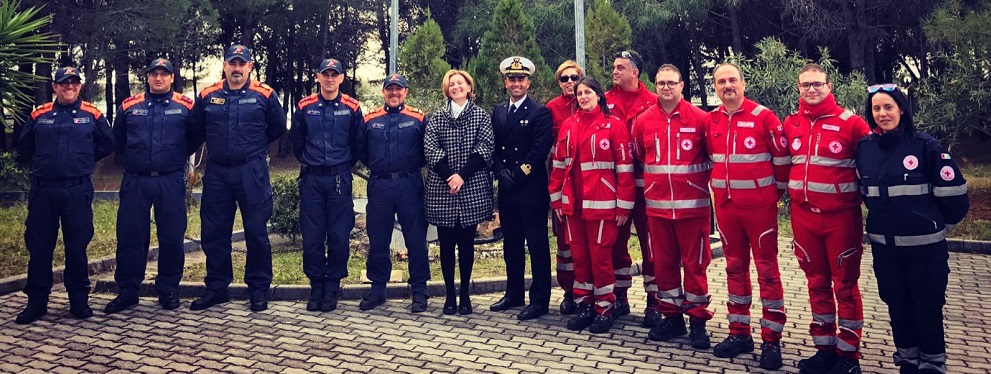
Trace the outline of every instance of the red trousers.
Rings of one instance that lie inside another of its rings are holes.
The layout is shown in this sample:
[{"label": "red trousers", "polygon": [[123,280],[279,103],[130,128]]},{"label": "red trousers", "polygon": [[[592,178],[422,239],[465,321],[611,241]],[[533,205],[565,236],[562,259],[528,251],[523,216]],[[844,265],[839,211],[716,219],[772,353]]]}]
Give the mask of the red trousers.
[{"label": "red trousers", "polygon": [[727,303],[731,334],[750,335],[750,307],[752,303],[752,288],[750,272],[750,261],[752,253],[757,270],[762,308],[761,337],[764,342],[773,342],[780,341],[783,328],[786,321],[782,286],[777,257],[777,206],[772,204],[764,207],[752,208],[741,208],[729,201],[718,206],[716,210],[717,225],[721,236],[725,258],[729,299]]},{"label": "red trousers", "polygon": [[595,310],[600,315],[611,315],[616,298],[614,291],[616,284],[612,259],[612,247],[616,238],[617,228],[615,220],[583,220],[580,213],[565,217],[567,234],[571,250],[575,278],[573,290],[576,303],[595,303]]},{"label": "red trousers", "polygon": [[[863,253],[862,240],[863,235],[862,214],[859,206],[839,211],[816,213],[804,207],[792,205],[792,225],[794,233],[794,249],[800,266],[806,274],[813,320],[810,325],[810,332],[815,346],[821,350],[835,350],[838,355],[858,359],[863,322],[863,302],[859,287],[860,267]],[[837,332],[837,315],[840,327]]]},{"label": "red trousers", "polygon": [[552,211],[552,230],[556,237],[557,242],[556,269],[556,278],[561,288],[566,292],[572,292],[575,278],[571,250],[566,238],[566,225],[557,219],[556,215]]},{"label": "red trousers", "polygon": [[[712,257],[708,236],[710,229],[710,217],[682,218],[675,220],[662,218],[648,217],[648,223],[658,289],[657,296],[659,302],[656,310],[666,317],[678,314],[689,314],[691,321],[703,321],[711,319],[713,315],[707,308],[711,300],[708,290],[706,271]],[[683,266],[684,272],[684,284],[681,277]]]},{"label": "red trousers", "polygon": [[626,224],[618,228],[617,238],[612,248],[613,252],[613,262],[617,281],[616,292],[617,296],[626,297],[628,289],[632,286],[632,278],[631,271],[632,261],[629,251],[628,243],[631,236],[631,227],[636,225],[642,258],[641,272],[644,279],[644,287],[648,295],[647,300],[654,299],[658,289],[655,278],[653,259],[649,234],[643,188],[637,187],[635,204],[630,219]]}]

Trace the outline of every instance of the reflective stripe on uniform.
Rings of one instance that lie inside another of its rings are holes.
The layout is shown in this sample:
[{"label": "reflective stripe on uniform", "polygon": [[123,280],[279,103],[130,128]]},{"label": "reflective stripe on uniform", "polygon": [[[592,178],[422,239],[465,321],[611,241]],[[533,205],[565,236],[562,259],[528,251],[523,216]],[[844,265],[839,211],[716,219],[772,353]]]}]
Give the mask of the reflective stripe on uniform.
[{"label": "reflective stripe on uniform", "polygon": [[600,170],[611,170],[616,168],[615,163],[606,161],[594,161],[592,162],[582,162],[580,166],[581,171]]},{"label": "reflective stripe on uniform", "polygon": [[730,303],[742,305],[748,305],[752,303],[752,296],[742,296],[734,295],[730,294],[728,298]]},{"label": "reflective stripe on uniform", "polygon": [[619,208],[624,209],[633,209],[634,207],[634,202],[632,201],[621,200],[617,200],[616,203]]},{"label": "reflective stripe on uniform", "polygon": [[616,200],[582,200],[582,208],[587,209],[616,209]]},{"label": "reflective stripe on uniform", "polygon": [[857,352],[859,348],[852,345],[841,339],[836,339],[836,347],[840,350],[846,352]]},{"label": "reflective stripe on uniform", "polygon": [[689,292],[685,292],[685,299],[689,302],[693,304],[704,304],[710,302],[711,298],[709,295],[699,295],[693,294]]},{"label": "reflective stripe on uniform", "polygon": [[678,288],[666,290],[660,290],[657,292],[657,296],[660,297],[674,298],[679,297],[682,295],[682,288]]},{"label": "reflective stripe on uniform", "polygon": [[760,319],[761,327],[763,328],[767,328],[773,331],[778,332],[782,332],[784,327],[783,324],[776,322],[764,319]]},{"label": "reflective stripe on uniform", "polygon": [[623,280],[617,279],[616,284],[615,282],[616,287],[623,288],[631,288],[632,286],[632,280]]},{"label": "reflective stripe on uniform", "polygon": [[557,201],[562,199],[562,193],[563,192],[560,191],[550,194],[550,198],[552,202]]},{"label": "reflective stripe on uniform", "polygon": [[[774,157],[769,153],[758,153],[756,154],[733,154],[729,156],[729,163],[750,163],[772,161]],[[715,153],[711,155],[712,162],[726,162],[726,154]]]},{"label": "reflective stripe on uniform", "polygon": [[562,250],[557,253],[557,256],[561,258],[570,258],[572,257],[571,250]]},{"label": "reflective stripe on uniform", "polygon": [[836,319],[836,314],[821,314],[813,313],[812,315],[814,323],[823,324],[830,324],[835,323]]},{"label": "reflective stripe on uniform", "polygon": [[939,187],[933,187],[933,192],[936,197],[944,197],[966,195],[968,190],[968,186],[965,182],[964,184],[959,186]]},{"label": "reflective stripe on uniform", "polygon": [[813,336],[812,338],[814,345],[819,346],[836,346],[836,336]]},{"label": "reflective stripe on uniform", "polygon": [[784,300],[777,300],[765,299],[761,298],[761,302],[763,307],[766,308],[772,308],[779,309],[784,307]]},{"label": "reflective stripe on uniform", "polygon": [[644,165],[644,172],[652,174],[691,174],[704,172],[712,169],[712,163],[707,162],[688,165]]},{"label": "reflective stripe on uniform", "polygon": [[773,157],[772,162],[775,165],[790,165],[791,163],[791,158],[787,156],[783,156],[779,157]]},{"label": "reflective stripe on uniform", "polygon": [[632,271],[631,267],[627,267],[625,268],[618,268],[614,269],[614,274],[617,276],[625,275],[626,276],[630,276],[632,272]]},{"label": "reflective stripe on uniform", "polygon": [[[930,191],[931,186],[928,184],[917,184],[913,185],[905,185],[891,186],[887,187],[887,193],[889,197],[908,196],[918,196],[928,194]],[[868,186],[866,197],[880,197],[880,186]]]},{"label": "reflective stripe on uniform", "polygon": [[[839,193],[844,193],[857,192],[858,190],[856,182],[852,182],[832,184],[828,183],[808,182],[807,190],[815,192],[836,194]],[[805,183],[800,180],[790,180],[787,185],[790,189],[801,189],[805,188]],[[839,189],[837,192],[837,185]]]},{"label": "reflective stripe on uniform", "polygon": [[[895,246],[918,246],[932,244],[945,240],[946,233],[945,229],[932,234],[909,236],[894,236]],[[871,241],[883,245],[887,245],[887,243],[884,235],[868,233],[868,236]]]},{"label": "reflective stripe on uniform", "polygon": [[707,207],[711,204],[709,199],[672,200],[662,200],[646,199],[646,206],[651,208],[664,209],[683,209]]},{"label": "reflective stripe on uniform", "polygon": [[557,264],[557,270],[560,271],[573,271],[573,263],[561,263]]},{"label": "reflective stripe on uniform", "polygon": [[743,324],[748,325],[751,323],[751,317],[747,315],[732,314],[728,314],[728,321],[731,323],[739,323]]},{"label": "reflective stripe on uniform", "polygon": [[633,165],[616,165],[615,169],[617,173],[630,173],[634,172],[634,168]]},{"label": "reflective stripe on uniform", "polygon": [[594,287],[592,283],[588,283],[586,282],[580,283],[576,281],[573,286],[574,290],[575,289],[587,290],[590,291],[594,289]]},{"label": "reflective stripe on uniform", "polygon": [[599,296],[608,294],[613,292],[615,287],[615,284],[611,284],[603,287],[597,288],[595,288],[594,293],[594,295]]},{"label": "reflective stripe on uniform", "polygon": [[[758,179],[756,184],[753,180],[730,180],[729,182],[730,188],[737,189],[755,189],[759,187],[764,187],[776,184],[775,180],[773,176]],[[710,185],[714,188],[726,188],[726,180],[713,178]]]},{"label": "reflective stripe on uniform", "polygon": [[863,320],[849,320],[841,318],[838,321],[839,327],[848,329],[853,330],[858,330],[862,329],[864,324]]},{"label": "reflective stripe on uniform", "polygon": [[565,161],[553,160],[552,163],[553,167],[556,168],[561,169],[565,169],[567,164],[566,163]]}]

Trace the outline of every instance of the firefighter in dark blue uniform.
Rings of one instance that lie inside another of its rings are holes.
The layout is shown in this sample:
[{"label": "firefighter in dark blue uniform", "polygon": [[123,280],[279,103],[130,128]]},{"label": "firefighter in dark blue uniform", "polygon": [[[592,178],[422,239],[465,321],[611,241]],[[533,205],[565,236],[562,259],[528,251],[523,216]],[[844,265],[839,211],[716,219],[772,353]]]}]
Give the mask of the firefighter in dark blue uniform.
[{"label": "firefighter in dark blue uniform", "polygon": [[372,111],[364,118],[365,123],[358,135],[359,158],[370,170],[366,221],[370,246],[367,262],[367,274],[372,283],[371,291],[358,306],[363,310],[370,310],[385,302],[386,284],[389,280],[392,267],[390,247],[394,224],[397,216],[408,253],[410,277],[409,281],[412,297],[411,311],[417,313],[426,311],[428,297],[426,283],[430,279],[426,238],[427,224],[424,213],[423,178],[420,169],[426,164],[423,153],[423,141],[425,125],[423,112],[407,105],[405,101],[408,91],[408,81],[402,74],[392,74],[386,78],[382,91],[386,104]]},{"label": "firefighter in dark blue uniform", "polygon": [[273,88],[249,78],[253,67],[249,48],[236,44],[226,51],[223,69],[226,78],[200,91],[192,111],[193,130],[205,137],[208,153],[208,160],[203,182],[203,193],[201,202],[202,240],[201,244],[207,259],[206,292],[189,307],[193,310],[201,310],[229,300],[228,287],[233,277],[231,254],[232,250],[231,236],[235,210],[240,207],[247,250],[244,280],[248,287],[251,311],[261,311],[267,309],[272,274],[271,249],[266,227],[273,210],[273,196],[267,162],[267,146],[286,132],[286,115]]},{"label": "firefighter in dark blue uniform", "polygon": [[47,305],[53,283],[52,264],[60,223],[64,240],[65,264],[64,283],[69,297],[70,313],[76,318],[83,319],[94,315],[88,304],[89,283],[86,249],[94,234],[92,204],[94,189],[90,177],[96,162],[113,152],[113,135],[110,125],[102,113],[90,103],[80,99],[81,78],[76,68],[64,67],[56,70],[52,86],[56,95],[56,101],[37,108],[25,125],[18,144],[18,161],[31,164],[31,183],[24,239],[29,255],[27,279],[24,292],[28,297],[27,307],[15,319],[18,324],[32,323],[47,314]]},{"label": "firefighter in dark blue uniform", "polygon": [[871,86],[868,90],[868,122],[873,132],[860,141],[856,153],[856,167],[860,177],[861,191],[868,209],[866,229],[872,248],[879,295],[888,306],[892,333],[896,348],[894,360],[901,373],[946,373],[946,355],[942,313],[949,272],[946,236],[964,217],[969,207],[966,181],[949,153],[936,139],[915,129],[909,104],[904,94],[893,84]]},{"label": "firefighter in dark blue uniform", "polygon": [[504,256],[507,272],[507,287],[505,296],[490,307],[494,312],[524,305],[526,257],[524,245],[529,249],[532,273],[529,305],[517,316],[521,320],[534,319],[548,313],[551,285],[547,214],[549,210],[548,177],[546,161],[552,142],[551,113],[542,105],[530,98],[527,93],[530,83],[529,76],[534,72],[534,64],[526,58],[515,56],[503,60],[500,66],[510,101],[495,106],[492,116],[495,143],[493,159],[493,170],[499,181],[498,200],[500,221],[504,235]]},{"label": "firefighter in dark blue uniform", "polygon": [[303,271],[311,283],[311,295],[306,308],[310,311],[331,311],[336,309],[340,293],[340,280],[347,276],[347,264],[350,252],[349,235],[355,224],[352,195],[352,180],[351,169],[357,161],[356,136],[364,121],[359,101],[339,91],[344,78],[344,68],[341,62],[335,59],[324,59],[315,78],[318,82],[318,93],[309,96],[300,101],[292,118],[290,133],[294,155],[301,163],[299,186],[300,190],[300,229],[303,240]]},{"label": "firefighter in dark blue uniform", "polygon": [[117,265],[115,277],[120,294],[105,307],[105,313],[116,313],[138,304],[139,288],[145,274],[150,237],[150,211],[153,206],[159,245],[158,270],[155,282],[160,304],[163,309],[171,310],[179,307],[178,286],[182,276],[184,262],[183,239],[187,224],[185,197],[186,185],[185,168],[187,157],[196,149],[190,145],[203,142],[195,140],[186,140],[196,132],[187,131],[193,100],[172,90],[174,76],[172,63],[162,57],[151,61],[146,70],[148,87],[146,92],[130,97],[123,102],[115,119],[113,129],[118,155],[123,156],[124,173],[119,194],[120,202],[117,218]]}]

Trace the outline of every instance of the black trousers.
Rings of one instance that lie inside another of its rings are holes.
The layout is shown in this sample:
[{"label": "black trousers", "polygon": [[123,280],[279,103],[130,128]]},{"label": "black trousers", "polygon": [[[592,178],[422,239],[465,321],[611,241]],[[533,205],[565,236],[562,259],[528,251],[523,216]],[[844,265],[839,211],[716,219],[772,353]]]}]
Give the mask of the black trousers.
[{"label": "black trousers", "polygon": [[504,236],[504,256],[507,273],[507,281],[506,298],[523,301],[525,290],[526,250],[529,250],[531,262],[532,282],[530,288],[530,304],[547,307],[550,301],[551,281],[551,264],[548,237],[547,213],[549,207],[545,204],[515,205],[499,203],[500,220]]},{"label": "black trousers", "polygon": [[932,245],[921,247],[902,247],[884,246],[872,242],[874,265],[880,298],[888,305],[893,337],[897,351],[895,358],[896,363],[906,362],[928,364],[939,367],[945,364],[945,347],[943,309],[949,273],[947,243],[943,241]]},{"label": "black trousers", "polygon": [[470,283],[474,260],[474,239],[478,225],[472,225],[468,227],[437,227],[442,273],[445,283],[447,298],[452,300],[455,296],[455,286],[454,282],[455,270],[455,247],[457,247],[457,261],[461,279],[459,294],[463,301],[470,296]]}]

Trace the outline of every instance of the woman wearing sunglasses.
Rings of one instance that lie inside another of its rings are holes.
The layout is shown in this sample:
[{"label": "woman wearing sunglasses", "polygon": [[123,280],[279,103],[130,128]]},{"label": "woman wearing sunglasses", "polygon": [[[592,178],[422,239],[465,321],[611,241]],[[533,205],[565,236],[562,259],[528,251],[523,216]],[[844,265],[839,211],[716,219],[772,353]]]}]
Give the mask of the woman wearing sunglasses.
[{"label": "woman wearing sunglasses", "polygon": [[[553,99],[546,104],[546,108],[551,112],[552,120],[552,138],[556,139],[562,124],[578,110],[574,87],[584,75],[583,69],[574,60],[567,60],[558,67],[555,76],[562,91],[561,95]],[[560,306],[560,312],[564,315],[569,315],[575,313],[577,306],[574,301],[573,292],[574,274],[570,248],[564,237],[564,227],[556,220],[552,220],[552,227],[557,240],[557,265],[556,274],[558,282],[565,292],[563,300]],[[551,153],[552,157],[555,150],[552,143]]]},{"label": "woman wearing sunglasses", "polygon": [[874,266],[880,297],[888,305],[895,348],[894,360],[901,373],[946,373],[946,358],[942,313],[949,273],[946,235],[965,215],[969,207],[966,182],[946,148],[928,134],[920,132],[914,127],[911,110],[906,96],[894,84],[870,85],[867,104],[868,120],[872,133],[860,141],[855,157],[863,197],[868,210],[866,229],[873,250]]},{"label": "woman wearing sunglasses", "polygon": [[564,223],[566,239],[570,246],[573,261],[575,278],[573,294],[574,300],[579,306],[577,313],[568,323],[568,329],[578,331],[587,328],[593,333],[605,333],[612,327],[616,298],[613,292],[616,282],[612,261],[612,247],[617,237],[618,227],[626,223],[633,207],[634,187],[632,154],[629,148],[629,134],[624,124],[610,113],[604,94],[598,82],[589,76],[579,80],[575,88],[575,94],[580,110],[563,123],[556,143],[549,185],[552,206],[556,218]]}]

